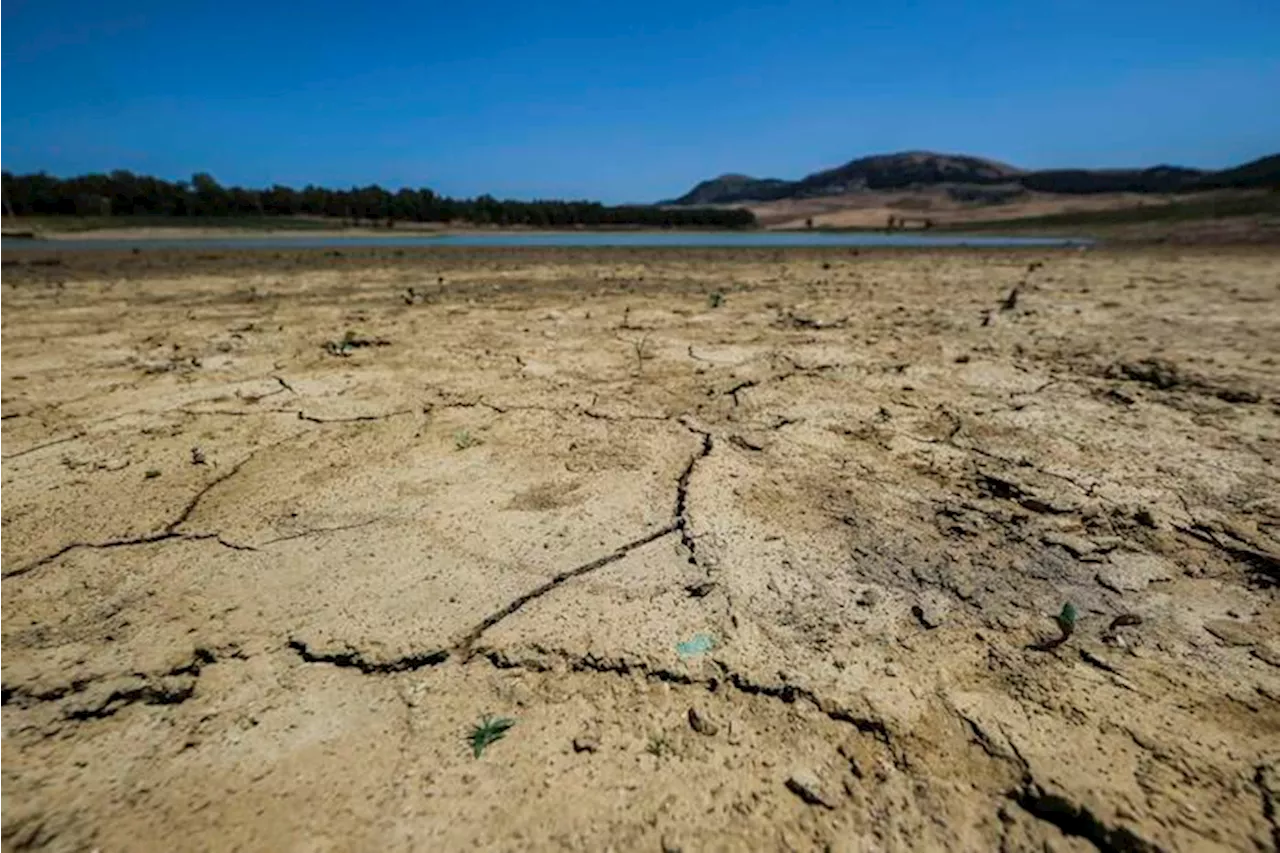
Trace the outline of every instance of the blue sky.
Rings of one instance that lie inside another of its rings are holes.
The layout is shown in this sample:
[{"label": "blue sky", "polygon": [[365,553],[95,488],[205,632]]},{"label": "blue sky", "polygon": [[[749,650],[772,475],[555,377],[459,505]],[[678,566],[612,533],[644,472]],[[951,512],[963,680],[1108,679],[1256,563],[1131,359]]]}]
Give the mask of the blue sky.
[{"label": "blue sky", "polygon": [[720,3],[716,2],[433,2],[372,4],[317,2],[4,0],[2,24],[2,155],[4,169],[68,174],[122,168],[177,179],[205,169],[224,183],[425,186],[450,194],[650,201],[681,193],[698,180],[725,172],[792,178],[866,154],[921,148],[993,157],[1026,167],[1150,165],[1159,162],[1217,168],[1280,150],[1280,3],[1276,0],[1044,0]]}]

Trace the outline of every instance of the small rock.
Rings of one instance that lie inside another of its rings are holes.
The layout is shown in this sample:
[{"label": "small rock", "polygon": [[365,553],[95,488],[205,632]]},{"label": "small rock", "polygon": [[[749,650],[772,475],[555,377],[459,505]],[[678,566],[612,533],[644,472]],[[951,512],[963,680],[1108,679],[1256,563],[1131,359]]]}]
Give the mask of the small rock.
[{"label": "small rock", "polygon": [[807,804],[822,807],[828,809],[835,809],[835,803],[832,797],[824,790],[820,780],[815,774],[807,770],[797,770],[788,777],[785,784],[789,790]]},{"label": "small rock", "polygon": [[895,664],[889,662],[884,668],[883,672],[888,677],[893,678],[899,676],[899,671]]},{"label": "small rock", "polygon": [[1092,542],[1082,537],[1066,533],[1050,531],[1042,535],[1042,541],[1047,544],[1062,547],[1074,556],[1080,558],[1092,554],[1096,549]]},{"label": "small rock", "polygon": [[911,612],[922,626],[927,629],[933,629],[941,625],[945,619],[945,614],[943,610],[927,602],[914,605]]},{"label": "small rock", "polygon": [[690,707],[687,713],[687,716],[690,727],[697,733],[707,736],[715,736],[719,730],[719,726],[708,716],[704,713],[700,713],[696,708]]},{"label": "small rock", "polygon": [[676,841],[669,837],[664,835],[661,840],[661,845],[662,853],[682,853],[683,849],[681,845]]},{"label": "small rock", "polygon": [[1101,585],[1115,592],[1132,592],[1141,591],[1151,582],[1171,580],[1174,576],[1173,568],[1166,559],[1152,555],[1129,552],[1113,553],[1110,557],[1110,564],[1097,571],[1096,579]]},{"label": "small rock", "polygon": [[1157,519],[1155,512],[1149,507],[1139,507],[1134,513],[1134,520],[1138,523],[1152,529],[1157,529],[1159,525]]},{"label": "small rock", "polygon": [[873,607],[882,600],[882,594],[877,590],[873,588],[868,588],[862,592],[856,602],[859,606],[868,607]]},{"label": "small rock", "polygon": [[1106,392],[1106,396],[1116,402],[1126,405],[1132,405],[1137,401],[1135,396],[1123,389],[1118,387],[1110,389]]},{"label": "small rock", "polygon": [[594,753],[599,749],[600,743],[598,737],[587,735],[575,737],[572,743],[574,751],[578,753]]}]

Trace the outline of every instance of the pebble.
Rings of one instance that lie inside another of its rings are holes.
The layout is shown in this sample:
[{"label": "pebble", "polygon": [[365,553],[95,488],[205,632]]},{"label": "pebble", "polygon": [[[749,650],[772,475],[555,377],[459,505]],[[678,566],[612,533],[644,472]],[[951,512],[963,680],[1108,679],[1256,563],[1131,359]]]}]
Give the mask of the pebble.
[{"label": "pebble", "polygon": [[593,753],[599,749],[600,744],[599,739],[593,736],[585,735],[574,738],[572,743],[574,751],[578,753],[588,752]]},{"label": "pebble", "polygon": [[696,732],[705,736],[715,736],[719,730],[719,725],[714,722],[709,716],[693,707],[689,707],[687,716],[690,727]]},{"label": "pebble", "polygon": [[930,606],[917,604],[912,607],[912,613],[922,626],[929,630],[938,627],[942,622],[942,617],[940,613]]},{"label": "pebble", "polygon": [[787,789],[809,805],[820,806],[827,809],[834,809],[836,805],[834,799],[825,791],[819,778],[812,771],[801,769],[793,772],[789,775],[785,783]]},{"label": "pebble", "polygon": [[882,599],[882,594],[877,590],[873,588],[868,588],[862,592],[857,600],[858,606],[872,607],[879,603]]},{"label": "pebble", "polygon": [[950,605],[943,596],[934,594],[930,591],[922,596],[917,604],[912,607],[911,611],[913,615],[922,626],[930,630],[939,627],[945,620]]}]

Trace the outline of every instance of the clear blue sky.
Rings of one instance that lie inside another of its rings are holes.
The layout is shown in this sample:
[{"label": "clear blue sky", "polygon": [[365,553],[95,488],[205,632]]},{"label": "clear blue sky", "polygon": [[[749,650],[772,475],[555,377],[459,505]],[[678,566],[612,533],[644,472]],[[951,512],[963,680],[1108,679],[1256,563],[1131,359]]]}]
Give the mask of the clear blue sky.
[{"label": "clear blue sky", "polygon": [[3,0],[3,167],[12,171],[46,170],[59,175],[122,168],[178,179],[204,169],[224,183],[425,186],[450,194],[650,201],[680,193],[699,180],[727,171],[792,178],[866,154],[921,148],[994,157],[1027,167],[1177,164],[1217,168],[1280,150],[1280,0],[1037,0],[724,3],[702,0],[631,2],[440,2],[392,3],[165,0]]}]

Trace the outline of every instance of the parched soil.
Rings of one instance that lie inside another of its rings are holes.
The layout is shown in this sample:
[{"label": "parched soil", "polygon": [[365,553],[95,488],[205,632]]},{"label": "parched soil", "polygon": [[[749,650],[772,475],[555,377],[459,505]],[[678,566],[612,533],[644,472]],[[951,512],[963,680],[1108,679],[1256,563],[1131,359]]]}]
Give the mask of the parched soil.
[{"label": "parched soil", "polygon": [[[848,250],[439,250],[434,251],[6,254],[3,287],[3,845],[6,850],[973,850],[1270,850],[1280,845],[1280,255],[1263,251],[855,252]],[[515,721],[478,759],[464,737],[485,714]]]}]

